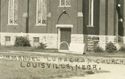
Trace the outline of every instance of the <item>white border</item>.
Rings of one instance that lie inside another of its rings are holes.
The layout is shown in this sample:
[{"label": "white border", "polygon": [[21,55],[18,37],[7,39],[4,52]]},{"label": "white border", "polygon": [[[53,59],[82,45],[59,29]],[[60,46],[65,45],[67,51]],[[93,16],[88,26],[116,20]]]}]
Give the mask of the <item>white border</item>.
[{"label": "white border", "polygon": [[56,27],[59,28],[73,28],[73,25],[71,24],[57,24]]}]

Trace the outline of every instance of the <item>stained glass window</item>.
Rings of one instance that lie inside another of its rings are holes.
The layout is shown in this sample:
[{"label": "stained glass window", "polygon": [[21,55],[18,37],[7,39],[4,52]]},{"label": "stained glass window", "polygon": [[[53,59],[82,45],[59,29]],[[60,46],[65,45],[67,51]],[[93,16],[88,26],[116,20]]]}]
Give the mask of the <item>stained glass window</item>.
[{"label": "stained glass window", "polygon": [[9,0],[8,5],[8,24],[12,25],[17,24],[18,14],[18,0]]},{"label": "stained glass window", "polygon": [[36,17],[36,24],[39,25],[45,25],[47,20],[47,0],[37,0],[37,4]]}]

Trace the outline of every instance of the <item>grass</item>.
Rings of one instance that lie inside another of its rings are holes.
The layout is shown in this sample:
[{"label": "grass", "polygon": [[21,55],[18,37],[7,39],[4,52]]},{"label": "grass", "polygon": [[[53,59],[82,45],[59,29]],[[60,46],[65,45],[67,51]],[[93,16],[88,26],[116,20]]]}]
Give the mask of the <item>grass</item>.
[{"label": "grass", "polygon": [[125,56],[125,52],[124,52],[119,51],[114,53],[102,52],[104,53],[100,52],[99,53],[89,52],[85,55],[87,56],[91,56],[100,57],[113,57],[124,58]]},{"label": "grass", "polygon": [[[78,71],[74,70],[75,71],[64,69],[59,69],[43,68],[45,69],[41,68],[37,67],[38,68],[28,68],[30,67],[26,68],[28,67],[24,68],[20,67],[20,63],[21,63],[20,61],[16,61],[4,60],[0,60],[0,78],[3,79],[53,79],[66,78],[76,76],[83,76],[87,74],[94,74],[96,73],[90,70],[76,70]],[[38,49],[30,47],[0,47],[0,52],[7,52],[9,53],[0,53],[2,54],[11,55],[21,55],[26,56],[24,55],[33,56],[40,56],[41,54],[40,55],[28,53],[29,54],[22,52],[22,53],[20,52],[19,54],[17,53],[10,53],[8,52],[10,51],[22,51],[37,52],[58,53],[57,50],[53,49],[45,49],[47,50]],[[67,54],[63,56],[61,55],[57,55],[59,58],[59,56],[63,57],[74,58],[82,58],[82,56],[81,55]],[[42,54],[42,56],[43,56],[49,56],[45,54],[45,55]],[[89,54],[85,54],[89,56],[90,55],[91,55],[91,53]],[[100,71],[97,71],[97,73],[100,73]],[[102,70],[101,73],[103,72]]]},{"label": "grass", "polygon": [[94,72],[93,72],[89,70],[90,71],[79,70],[75,71],[74,69],[74,71],[65,69],[54,69],[44,68],[44,69],[39,67],[35,68],[30,67],[26,67],[24,68],[20,67],[20,62],[18,61],[0,60],[0,78],[3,79],[51,79],[58,78],[56,79],[63,78],[67,78],[75,76],[83,76],[87,74],[94,74]]},{"label": "grass", "polygon": [[56,53],[58,51],[55,49],[45,49],[45,50],[32,47],[21,47],[7,46],[0,46],[0,52],[4,52],[13,51],[30,51],[34,52],[32,51],[37,52],[47,52]]},{"label": "grass", "polygon": [[[28,52],[38,52],[51,53],[55,53],[59,54],[60,52],[59,53],[57,49],[43,49],[45,50],[31,47],[21,47],[7,46],[0,46],[0,52],[4,52],[15,51],[24,51],[24,52],[22,52],[23,54],[26,50]],[[96,53],[94,52],[86,52],[86,54],[82,55],[74,54],[70,54],[62,52],[61,53],[61,54],[65,54],[69,56],[89,56],[102,57],[125,57],[125,52],[123,51],[119,51],[115,53],[101,52]]]}]

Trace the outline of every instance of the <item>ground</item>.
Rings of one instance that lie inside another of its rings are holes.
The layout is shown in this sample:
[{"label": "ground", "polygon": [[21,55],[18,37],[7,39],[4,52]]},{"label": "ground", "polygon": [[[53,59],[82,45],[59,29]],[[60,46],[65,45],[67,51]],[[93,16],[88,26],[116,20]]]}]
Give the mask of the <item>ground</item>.
[{"label": "ground", "polygon": [[73,72],[67,70],[63,70],[49,69],[35,68],[30,68],[32,67],[26,68],[24,68],[20,67],[20,62],[14,61],[6,61],[0,60],[0,78],[3,79],[52,79],[57,78],[70,77],[71,75],[74,76],[72,75],[76,76],[76,74],[79,75],[84,76],[85,72],[81,71],[83,72],[80,71],[76,72],[71,71]]},{"label": "ground", "polygon": [[84,77],[77,77],[67,78],[63,78],[66,79],[125,79],[125,66],[123,65],[110,65],[112,64],[108,65],[103,64],[103,67],[104,69],[110,71],[106,73],[101,73],[90,75],[88,75]]},{"label": "ground", "polygon": [[[99,64],[101,67],[103,73],[95,73],[95,74],[92,72],[90,70],[88,74],[88,72],[79,70],[80,71],[75,71],[61,70],[46,69],[36,68],[21,68],[20,65],[21,62],[17,61],[1,60],[0,61],[0,78],[3,79],[60,79],[58,78],[65,79],[125,79],[125,67],[124,65],[112,64]],[[0,54],[1,55],[20,55],[37,56],[48,56],[48,55],[65,57],[79,57],[79,58],[84,56],[96,58],[97,57],[107,57],[120,58],[124,58],[125,56],[124,52],[120,52],[112,54],[113,53],[101,53],[87,52],[87,54],[83,55],[77,55],[72,54],[60,53],[56,50],[44,50],[33,48],[25,47],[27,48],[19,47],[1,47]]]},{"label": "ground", "polygon": [[[63,69],[59,69],[47,68],[35,67],[37,68],[29,67],[22,67],[21,65],[22,61],[8,60],[4,59],[0,59],[0,78],[3,79],[45,79],[66,78],[74,76],[84,76],[88,74],[94,74],[94,72],[90,70],[79,70],[75,71],[77,70]],[[64,54],[57,53],[57,50],[42,50],[33,48],[25,47],[27,48],[21,47],[1,47],[0,53],[0,57],[3,56],[14,56],[12,55],[17,56],[40,56],[45,57],[50,56],[61,57],[71,57],[76,58],[72,55],[68,54],[68,56],[67,55],[63,53]],[[28,62],[24,61],[23,63],[30,63]],[[27,64],[22,65],[25,66],[27,66]],[[43,52],[38,52],[38,51],[42,51]],[[29,62],[31,63],[33,62]]]},{"label": "ground", "polygon": [[[17,51],[21,51],[32,52],[41,52],[48,53],[49,52],[50,53],[57,54],[61,55],[59,54],[66,54],[68,53],[61,52],[61,53],[57,51],[59,50],[53,49],[47,49],[45,50],[31,47],[20,47],[6,46],[0,46],[0,52],[4,52]],[[86,54],[84,55],[89,56],[102,57],[125,57],[125,52],[123,51],[121,52],[114,53],[100,52],[97,53],[93,52],[86,52]],[[75,55],[79,56],[80,56],[82,55],[76,54]],[[73,54],[67,54],[70,55],[74,55]],[[22,52],[22,53],[23,53],[24,52]]]}]

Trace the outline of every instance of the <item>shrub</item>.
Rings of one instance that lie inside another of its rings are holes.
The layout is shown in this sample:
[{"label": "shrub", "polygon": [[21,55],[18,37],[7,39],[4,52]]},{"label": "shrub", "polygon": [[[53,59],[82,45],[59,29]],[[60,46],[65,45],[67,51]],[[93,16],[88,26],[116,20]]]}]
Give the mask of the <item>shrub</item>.
[{"label": "shrub", "polygon": [[15,41],[15,46],[20,47],[18,46],[25,47],[27,46],[27,47],[31,46],[29,40],[25,37],[17,37]]},{"label": "shrub", "polygon": [[110,53],[112,53],[116,51],[117,51],[117,49],[115,45],[111,42],[110,42],[106,44],[106,51]]},{"label": "shrub", "polygon": [[46,49],[47,45],[46,47],[46,44],[42,43],[41,42],[37,48],[40,49]]},{"label": "shrub", "polygon": [[104,51],[101,47],[97,46],[94,48],[94,52],[99,53],[105,52]]}]

